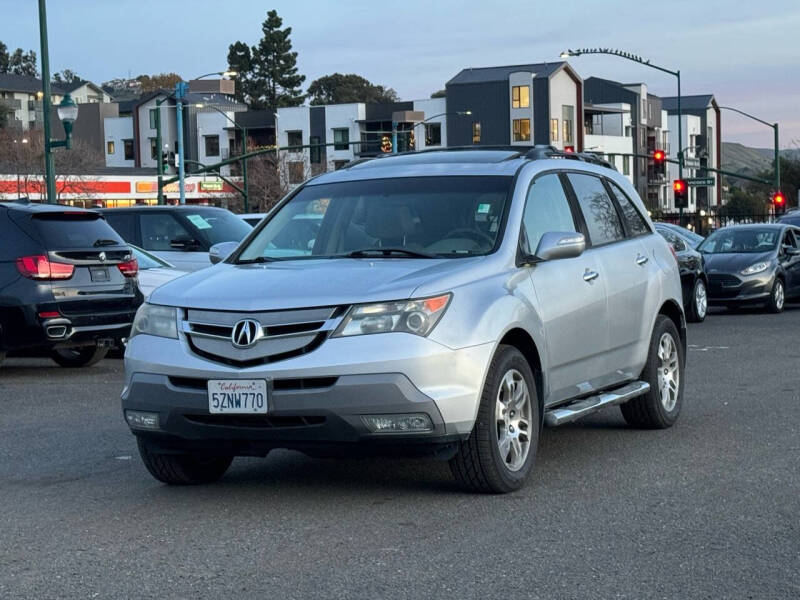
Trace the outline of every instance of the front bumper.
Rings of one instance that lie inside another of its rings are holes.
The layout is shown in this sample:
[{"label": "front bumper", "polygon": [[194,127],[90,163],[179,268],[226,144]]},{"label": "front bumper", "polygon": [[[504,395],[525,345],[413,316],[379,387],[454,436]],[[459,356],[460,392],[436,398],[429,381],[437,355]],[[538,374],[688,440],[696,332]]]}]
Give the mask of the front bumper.
[{"label": "front bumper", "polygon": [[[125,356],[126,385],[122,395],[122,409],[159,413],[160,431],[134,430],[136,434],[169,448],[233,448],[236,454],[261,454],[272,447],[306,448],[320,445],[366,443],[380,446],[451,443],[466,437],[472,429],[486,372],[494,347],[486,344],[455,350],[426,338],[398,333],[327,339],[319,348],[300,356],[268,364],[239,369],[194,355],[186,341],[139,335],[129,341]],[[208,412],[207,380],[211,379],[267,379],[270,392],[267,417],[221,418]],[[362,421],[361,415],[424,413],[430,417],[434,430],[422,433],[371,433]]]},{"label": "front bumper", "polygon": [[736,285],[718,285],[711,276],[707,288],[709,304],[725,306],[730,306],[763,303],[769,299],[774,282],[774,273],[769,272],[750,276],[737,275],[740,282]]}]

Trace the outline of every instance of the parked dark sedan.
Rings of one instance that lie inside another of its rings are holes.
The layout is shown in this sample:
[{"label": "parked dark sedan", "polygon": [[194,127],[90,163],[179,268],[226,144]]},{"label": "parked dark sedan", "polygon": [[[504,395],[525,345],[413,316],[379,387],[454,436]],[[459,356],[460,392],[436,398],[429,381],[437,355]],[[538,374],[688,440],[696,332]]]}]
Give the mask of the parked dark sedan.
[{"label": "parked dark sedan", "polygon": [[705,319],[708,304],[707,293],[707,279],[705,271],[703,255],[693,248],[693,244],[680,233],[681,228],[668,226],[662,223],[655,223],[656,230],[672,247],[678,260],[680,272],[683,296],[683,301],[687,320],[693,322],[701,322]]},{"label": "parked dark sedan", "polygon": [[800,297],[800,228],[781,223],[774,224],[741,225],[722,228],[711,234],[698,248],[704,257],[708,279],[709,303],[728,306],[754,305],[763,304],[769,312],[781,312],[787,299]]}]

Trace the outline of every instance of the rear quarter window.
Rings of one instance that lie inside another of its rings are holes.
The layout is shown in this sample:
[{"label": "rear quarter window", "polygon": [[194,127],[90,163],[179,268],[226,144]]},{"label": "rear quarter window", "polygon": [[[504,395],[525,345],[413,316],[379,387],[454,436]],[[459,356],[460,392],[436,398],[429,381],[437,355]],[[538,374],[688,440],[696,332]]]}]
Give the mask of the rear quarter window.
[{"label": "rear quarter window", "polygon": [[608,183],[621,209],[627,232],[630,237],[633,237],[651,232],[646,222],[635,206],[633,202],[617,184],[610,180],[606,180]]},{"label": "rear quarter window", "polygon": [[90,213],[43,213],[32,216],[31,222],[46,249],[86,248],[92,248],[98,240],[112,240],[121,245],[125,244],[117,233],[101,216]]}]

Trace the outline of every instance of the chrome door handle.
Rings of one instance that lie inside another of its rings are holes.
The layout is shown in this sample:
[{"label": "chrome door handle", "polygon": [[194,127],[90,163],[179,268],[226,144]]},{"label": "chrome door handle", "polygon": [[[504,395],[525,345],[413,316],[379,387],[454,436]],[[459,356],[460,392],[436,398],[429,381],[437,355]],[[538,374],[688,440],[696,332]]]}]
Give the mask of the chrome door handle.
[{"label": "chrome door handle", "polygon": [[590,282],[595,279],[600,275],[596,272],[587,268],[584,273],[583,277],[584,281],[589,282]]},{"label": "chrome door handle", "polygon": [[639,254],[636,259],[636,263],[641,266],[647,263],[649,259],[645,256]]}]

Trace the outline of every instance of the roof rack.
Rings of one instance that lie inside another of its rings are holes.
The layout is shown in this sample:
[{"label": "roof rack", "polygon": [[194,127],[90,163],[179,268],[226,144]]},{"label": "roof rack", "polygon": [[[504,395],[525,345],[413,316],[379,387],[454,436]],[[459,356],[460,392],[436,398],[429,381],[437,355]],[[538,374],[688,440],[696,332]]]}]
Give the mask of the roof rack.
[{"label": "roof rack", "polygon": [[559,150],[552,146],[546,145],[536,145],[524,156],[530,160],[557,158],[576,160],[605,167],[610,169],[617,170],[614,164],[602,158],[597,154],[589,152],[567,152]]}]

